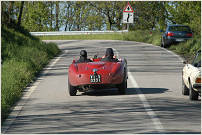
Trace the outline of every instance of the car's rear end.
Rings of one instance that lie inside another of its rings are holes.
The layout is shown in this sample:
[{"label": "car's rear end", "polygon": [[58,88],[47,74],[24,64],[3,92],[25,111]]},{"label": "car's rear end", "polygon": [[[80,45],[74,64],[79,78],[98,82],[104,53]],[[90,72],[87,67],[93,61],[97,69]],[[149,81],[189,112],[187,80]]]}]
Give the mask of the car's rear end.
[{"label": "car's rear end", "polygon": [[69,75],[69,81],[71,85],[79,88],[84,91],[90,88],[97,89],[107,87],[112,87],[122,83],[124,74],[124,67],[123,62],[105,62],[97,61],[99,62],[80,63],[78,64],[74,63],[70,66]]},{"label": "car's rear end", "polygon": [[192,38],[193,36],[193,34],[189,26],[181,25],[172,25],[168,26],[166,34],[167,40],[167,44],[171,44],[176,43],[183,42],[187,40]]}]

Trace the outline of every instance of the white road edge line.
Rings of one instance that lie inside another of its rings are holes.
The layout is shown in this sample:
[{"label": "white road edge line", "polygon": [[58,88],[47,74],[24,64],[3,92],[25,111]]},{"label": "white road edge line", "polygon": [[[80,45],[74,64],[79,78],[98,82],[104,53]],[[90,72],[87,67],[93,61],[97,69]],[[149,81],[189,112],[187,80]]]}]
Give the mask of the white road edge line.
[{"label": "white road edge line", "polygon": [[164,129],[160,121],[157,117],[157,116],[153,110],[152,111],[151,107],[148,102],[146,98],[142,92],[139,88],[138,84],[137,83],[132,75],[132,73],[130,72],[128,72],[129,79],[132,83],[133,84],[133,88],[136,88],[136,92],[137,92],[139,97],[141,100],[147,113],[150,117],[152,120],[154,124],[156,129],[159,130],[164,131]]},{"label": "white road edge line", "polygon": [[[147,113],[150,117],[152,120],[153,124],[154,124],[156,129],[159,130],[161,130],[161,132],[164,131],[163,125],[162,124],[155,113],[151,108],[151,107],[146,98],[139,88],[138,84],[137,83],[132,75],[132,74],[129,70],[128,68],[128,75],[129,79],[132,83],[133,84],[133,88],[136,88],[136,90],[140,99],[142,102]],[[119,53],[114,47],[113,49],[119,58]]]},{"label": "white road edge line", "polygon": [[20,113],[26,103],[30,97],[31,95],[36,89],[40,83],[44,75],[45,76],[50,70],[48,69],[52,69],[53,66],[69,51],[67,50],[59,56],[49,65],[47,65],[47,68],[44,68],[44,72],[43,70],[41,74],[42,76],[37,79],[32,85],[31,83],[31,86],[26,88],[23,93],[24,93],[20,100],[17,104],[12,110],[8,117],[4,123],[1,128],[1,132],[4,134],[6,133],[16,119],[17,117]]}]

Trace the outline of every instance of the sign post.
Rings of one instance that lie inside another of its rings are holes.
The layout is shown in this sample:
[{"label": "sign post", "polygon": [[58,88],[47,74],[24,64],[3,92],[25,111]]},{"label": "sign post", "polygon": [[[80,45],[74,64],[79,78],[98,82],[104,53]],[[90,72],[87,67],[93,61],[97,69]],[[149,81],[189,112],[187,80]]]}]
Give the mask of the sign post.
[{"label": "sign post", "polygon": [[133,17],[134,19],[133,15],[133,11],[134,12],[129,2],[128,2],[127,6],[124,8],[123,13],[123,23],[126,23],[127,25],[127,30],[129,30],[129,24],[132,23],[133,23]]}]

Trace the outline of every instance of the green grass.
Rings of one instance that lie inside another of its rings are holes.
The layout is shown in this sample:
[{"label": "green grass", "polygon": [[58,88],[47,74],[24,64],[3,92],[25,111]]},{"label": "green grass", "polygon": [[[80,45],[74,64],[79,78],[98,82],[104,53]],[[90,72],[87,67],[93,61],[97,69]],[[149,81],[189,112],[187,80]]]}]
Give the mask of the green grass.
[{"label": "green grass", "polygon": [[197,51],[201,49],[201,38],[199,36],[195,36],[194,38],[185,42],[175,45],[171,45],[168,49],[180,55],[184,58],[186,59],[184,60],[192,61]]},{"label": "green grass", "polygon": [[1,120],[4,121],[7,117],[10,111],[11,111],[11,107],[19,100],[22,95],[22,93],[23,89],[27,86],[49,61],[52,58],[59,53],[59,49],[58,48],[55,44],[51,43],[46,44],[37,38],[34,37],[24,30],[21,33],[20,31],[12,28],[2,27],[1,36],[2,41],[1,42],[2,47],[1,54],[2,61],[1,88]]},{"label": "green grass", "polygon": [[42,40],[123,40],[123,35],[118,33],[113,33],[115,34],[94,34],[78,35],[66,35],[50,36],[37,36]]},{"label": "green grass", "polygon": [[139,30],[135,31],[132,31],[128,33],[123,33],[105,34],[95,34],[77,35],[71,35],[53,36],[37,36],[42,40],[122,40],[131,41],[144,42],[153,44],[158,45],[160,45],[160,33],[155,31],[151,33],[150,31],[144,31]]},{"label": "green grass", "polygon": [[125,33],[123,36],[123,40],[131,41],[135,41],[140,42],[149,43],[151,44],[160,46],[160,40],[161,34],[159,32],[153,31],[154,32],[146,31],[139,30],[135,31],[132,31],[128,33]]}]

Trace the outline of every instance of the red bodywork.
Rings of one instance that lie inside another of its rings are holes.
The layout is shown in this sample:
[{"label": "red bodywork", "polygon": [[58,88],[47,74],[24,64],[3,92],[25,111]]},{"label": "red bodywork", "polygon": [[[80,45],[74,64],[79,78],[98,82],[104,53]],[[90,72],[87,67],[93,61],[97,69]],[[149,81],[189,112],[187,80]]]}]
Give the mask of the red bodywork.
[{"label": "red bodywork", "polygon": [[[75,63],[75,61],[70,65],[68,73],[68,77],[70,85],[75,86],[82,86],[99,85],[109,85],[113,86],[114,85],[121,84],[123,81],[124,77],[127,77],[127,64],[126,60],[122,59],[119,59],[119,62],[105,62],[99,61],[102,59],[100,58],[96,58],[98,59],[93,59],[93,62],[81,63]],[[96,74],[101,75],[101,82],[93,83],[91,82],[90,75],[92,75],[96,72],[93,72],[94,69],[97,69]]]}]

